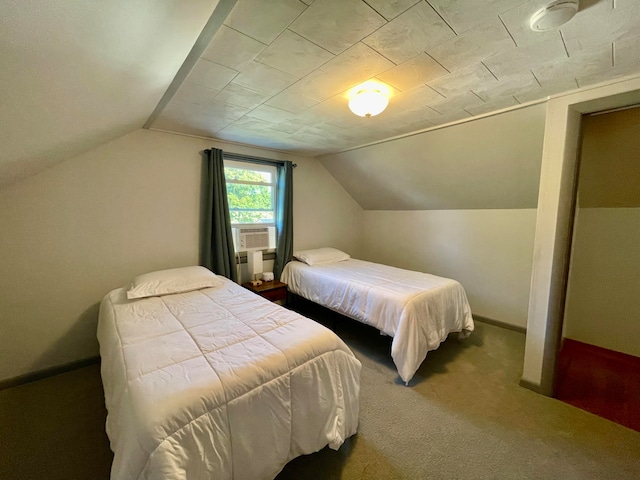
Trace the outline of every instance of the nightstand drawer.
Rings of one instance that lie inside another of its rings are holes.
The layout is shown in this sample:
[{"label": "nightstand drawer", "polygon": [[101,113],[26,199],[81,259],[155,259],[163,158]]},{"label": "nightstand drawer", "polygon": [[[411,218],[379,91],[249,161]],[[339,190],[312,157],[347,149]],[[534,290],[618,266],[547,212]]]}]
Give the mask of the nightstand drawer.
[{"label": "nightstand drawer", "polygon": [[285,301],[287,294],[287,289],[286,285],[281,287],[276,288],[269,290],[263,291],[258,294],[269,300],[274,301],[281,301],[279,300]]},{"label": "nightstand drawer", "polygon": [[242,286],[255,293],[271,301],[281,301],[286,304],[287,296],[287,285],[279,281],[276,280],[268,282],[262,282],[260,285],[254,286],[249,282],[242,285]]}]

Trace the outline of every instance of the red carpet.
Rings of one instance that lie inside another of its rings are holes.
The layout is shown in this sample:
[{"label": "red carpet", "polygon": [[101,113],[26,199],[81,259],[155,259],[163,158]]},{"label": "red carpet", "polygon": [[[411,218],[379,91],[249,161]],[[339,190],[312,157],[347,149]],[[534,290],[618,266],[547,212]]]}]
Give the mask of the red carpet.
[{"label": "red carpet", "polygon": [[628,355],[572,340],[565,339],[560,353],[556,386],[556,398],[562,401],[640,432],[640,357]]}]

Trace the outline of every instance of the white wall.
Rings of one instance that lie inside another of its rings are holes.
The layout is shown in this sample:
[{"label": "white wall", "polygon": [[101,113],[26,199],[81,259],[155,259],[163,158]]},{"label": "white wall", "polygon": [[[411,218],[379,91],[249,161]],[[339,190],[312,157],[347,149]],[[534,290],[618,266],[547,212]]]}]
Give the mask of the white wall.
[{"label": "white wall", "polygon": [[519,210],[365,211],[363,235],[364,255],[366,259],[414,270],[423,271],[458,280],[465,289],[474,314],[522,328],[526,327],[536,209],[521,209]]},{"label": "white wall", "polygon": [[544,103],[521,108],[411,135],[321,157],[321,162],[365,210],[438,210],[469,209],[519,209],[536,208],[539,181],[546,107]]},{"label": "white wall", "polygon": [[294,249],[306,249],[331,246],[347,252],[356,257],[361,253],[362,209],[326,169],[322,165],[318,160],[297,161],[298,166],[294,171]]},{"label": "white wall", "polygon": [[640,208],[580,208],[577,215],[574,231],[564,324],[564,336],[575,340],[631,355],[640,356]]},{"label": "white wall", "polygon": [[538,104],[466,122],[323,157],[322,163],[365,209],[363,231],[363,259],[431,273],[459,280],[466,290],[474,314],[520,328],[526,328],[535,230],[537,198],[546,106]]},{"label": "white wall", "polygon": [[294,171],[294,234],[296,247],[331,244],[356,252],[360,249],[358,232],[362,221],[362,210],[316,160],[212,141],[145,130],[140,130],[51,168],[0,191],[0,356],[0,380],[97,355],[95,335],[98,303],[109,290],[125,285],[138,273],[199,263],[199,213],[202,158],[199,152],[214,145],[231,152],[294,161],[299,165]]}]

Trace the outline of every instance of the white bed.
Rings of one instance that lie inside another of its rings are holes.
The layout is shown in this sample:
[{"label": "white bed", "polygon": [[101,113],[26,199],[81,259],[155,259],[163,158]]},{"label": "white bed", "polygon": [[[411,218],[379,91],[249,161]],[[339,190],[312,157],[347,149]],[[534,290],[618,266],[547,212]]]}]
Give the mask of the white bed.
[{"label": "white bed", "polygon": [[101,302],[98,330],[107,413],[107,430],[114,456],[111,476],[113,480],[138,479],[273,479],[288,461],[300,455],[316,452],[327,445],[335,450],[356,431],[358,418],[360,364],[346,345],[329,329],[256,295],[228,280],[221,278],[220,286],[182,293],[128,301],[125,288],[111,291]]},{"label": "white bed", "polygon": [[294,260],[285,265],[281,278],[291,292],[346,316],[375,327],[385,334],[392,337],[391,354],[399,375],[406,384],[410,381],[429,351],[436,349],[449,333],[458,332],[464,337],[473,332],[474,324],[466,294],[461,284],[455,280],[350,258],[327,264],[310,265]]}]

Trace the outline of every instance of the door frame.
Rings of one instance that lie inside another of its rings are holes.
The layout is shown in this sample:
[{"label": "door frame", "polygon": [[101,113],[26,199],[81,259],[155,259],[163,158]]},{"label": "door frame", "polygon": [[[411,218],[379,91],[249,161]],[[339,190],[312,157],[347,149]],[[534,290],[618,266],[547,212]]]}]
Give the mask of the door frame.
[{"label": "door frame", "polygon": [[556,365],[561,339],[573,222],[576,197],[576,184],[579,155],[582,115],[600,111],[628,106],[640,103],[640,75],[610,82],[551,98],[547,105],[535,234],[523,372],[520,382],[522,386],[552,397],[555,381]]}]

